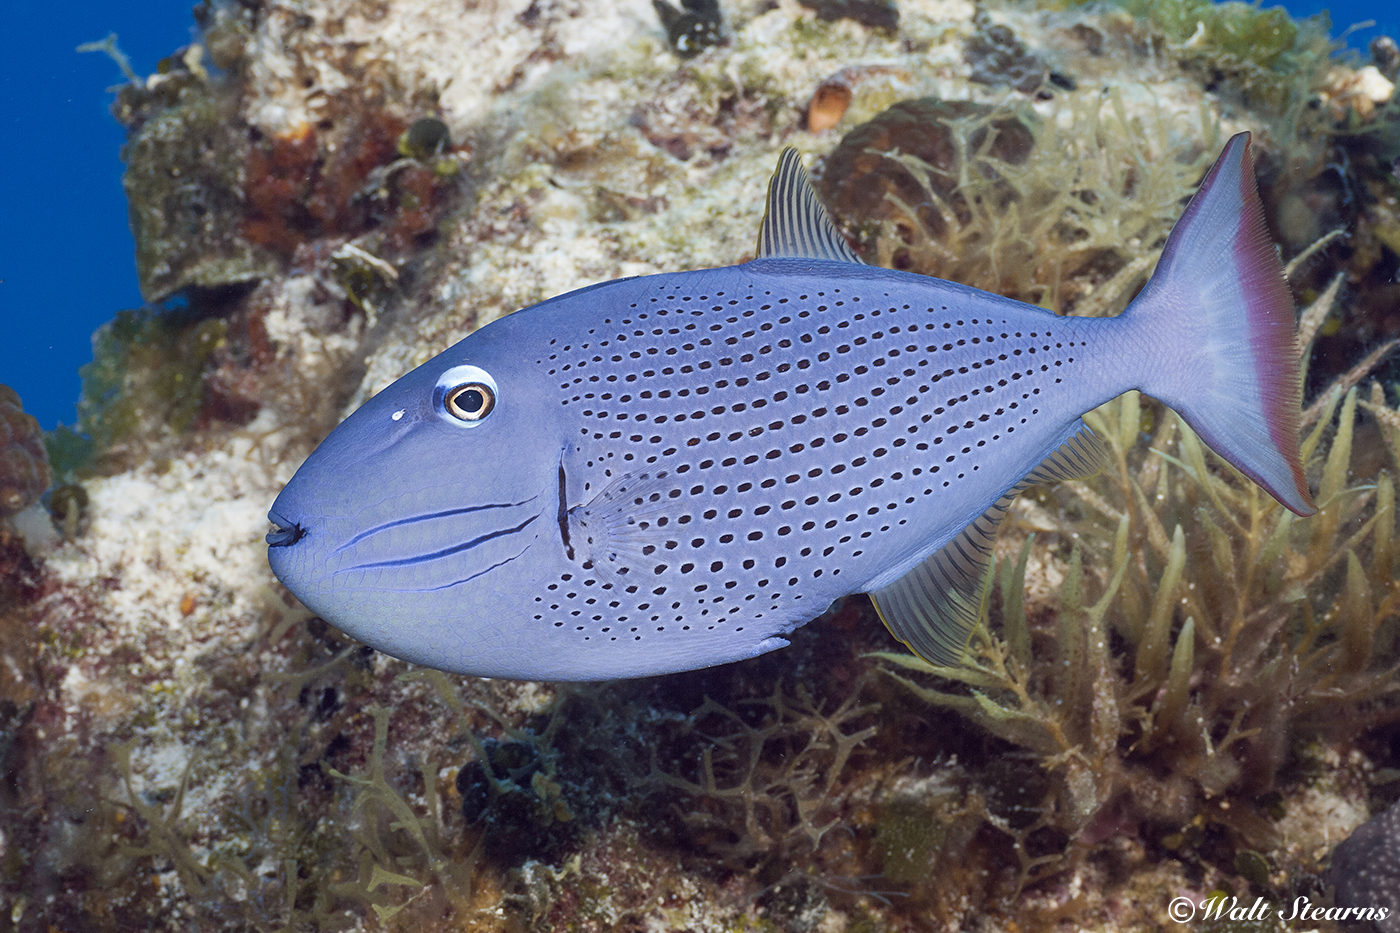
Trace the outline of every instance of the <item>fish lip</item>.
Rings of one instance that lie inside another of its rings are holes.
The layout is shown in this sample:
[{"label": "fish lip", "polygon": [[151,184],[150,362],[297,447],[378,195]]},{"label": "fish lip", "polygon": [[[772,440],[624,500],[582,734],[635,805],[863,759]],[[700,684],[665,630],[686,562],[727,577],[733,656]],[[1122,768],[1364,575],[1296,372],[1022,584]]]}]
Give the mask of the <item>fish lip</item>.
[{"label": "fish lip", "polygon": [[265,537],[267,545],[271,548],[288,547],[294,545],[307,536],[307,530],[299,523],[288,520],[274,510],[268,513],[268,520],[275,527]]}]

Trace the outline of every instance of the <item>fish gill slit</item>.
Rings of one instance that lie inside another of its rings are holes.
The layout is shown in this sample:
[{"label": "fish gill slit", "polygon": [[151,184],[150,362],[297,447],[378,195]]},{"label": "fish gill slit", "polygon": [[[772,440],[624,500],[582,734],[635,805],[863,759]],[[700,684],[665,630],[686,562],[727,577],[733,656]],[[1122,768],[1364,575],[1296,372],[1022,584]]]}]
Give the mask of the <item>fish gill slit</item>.
[{"label": "fish gill slit", "polygon": [[567,480],[562,458],[558,468],[558,498],[557,521],[567,558],[572,562],[575,558],[574,550],[572,546],[568,528],[567,509]]}]

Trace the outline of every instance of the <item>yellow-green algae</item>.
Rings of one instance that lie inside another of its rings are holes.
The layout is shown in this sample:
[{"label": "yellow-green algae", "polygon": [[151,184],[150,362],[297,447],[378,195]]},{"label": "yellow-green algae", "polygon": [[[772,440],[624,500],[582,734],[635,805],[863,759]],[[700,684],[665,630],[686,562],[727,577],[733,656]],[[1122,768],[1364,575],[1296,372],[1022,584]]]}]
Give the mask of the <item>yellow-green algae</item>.
[{"label": "yellow-green algae", "polygon": [[[882,654],[885,661],[938,678],[925,684],[891,669],[889,675],[927,703],[954,711],[1039,758],[1053,782],[1041,805],[1040,825],[1077,836],[1120,795],[1129,795],[1141,819],[1182,827],[1203,818],[1228,830],[1241,852],[1277,844],[1268,810],[1252,802],[1275,790],[1294,743],[1312,735],[1345,741],[1395,717],[1397,682],[1394,480],[1400,448],[1392,449],[1386,469],[1358,481],[1350,475],[1358,395],[1355,388],[1328,392],[1308,413],[1303,455],[1317,481],[1319,515],[1302,522],[1214,458],[1179,419],[1132,393],[1085,417],[1111,451],[1104,477],[1042,492],[1056,537],[1070,547],[1057,610],[1049,628],[1032,629],[1020,598],[1031,539],[1005,555],[997,578],[1003,607],[999,633],[978,631],[969,668],[936,668],[909,656]],[[1104,568],[1098,575],[1086,573],[1086,563]],[[1154,424],[1148,444],[1139,439]]]},{"label": "yellow-green algae", "polygon": [[1326,12],[1305,20],[1293,20],[1282,6],[1267,7],[1238,0],[1114,0],[1116,5],[1152,26],[1165,41],[1165,51],[1207,81],[1226,83],[1246,104],[1268,115],[1281,116],[1305,104],[1334,47],[1328,36],[1331,24]]}]

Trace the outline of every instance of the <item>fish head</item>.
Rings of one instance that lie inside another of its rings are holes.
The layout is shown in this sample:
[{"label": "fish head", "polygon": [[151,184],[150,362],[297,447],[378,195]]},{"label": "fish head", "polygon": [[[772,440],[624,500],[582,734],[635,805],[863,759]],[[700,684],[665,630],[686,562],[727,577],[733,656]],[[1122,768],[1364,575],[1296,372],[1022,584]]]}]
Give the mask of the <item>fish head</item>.
[{"label": "fish head", "polygon": [[533,338],[507,318],[478,332],[394,382],[350,415],[309,457],[271,505],[268,558],[273,572],[306,606],[352,636],[394,656],[448,670],[495,673],[489,661],[473,660],[511,654],[511,627],[500,615],[559,561],[559,475],[565,443],[557,393],[552,396],[524,364]]}]

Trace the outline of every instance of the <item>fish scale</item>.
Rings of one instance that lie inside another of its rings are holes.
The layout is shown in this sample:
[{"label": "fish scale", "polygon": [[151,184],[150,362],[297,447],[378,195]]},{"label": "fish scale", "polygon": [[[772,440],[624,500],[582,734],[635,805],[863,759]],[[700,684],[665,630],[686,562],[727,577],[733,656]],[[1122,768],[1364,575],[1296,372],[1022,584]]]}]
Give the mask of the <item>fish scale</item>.
[{"label": "fish scale", "polygon": [[1091,475],[1103,452],[1080,415],[1126,390],[1139,389],[1173,406],[1214,450],[1300,515],[1313,510],[1298,454],[1299,377],[1292,305],[1254,187],[1247,134],[1233,138],[1169,238],[1154,276],[1122,315],[1113,319],[1070,319],[955,283],[862,265],[835,231],[792,149],[779,158],[754,260],[739,266],[627,279],[584,288],[497,320],[400,379],[347,418],[300,468],[270,510],[269,560],[275,573],[308,607],[363,641],[396,656],[445,670],[498,677],[583,680],[666,673],[751,657],[786,644],[784,636],[844,595],[867,592],[893,635],[933,664],[960,664],[978,619],[996,531],[1016,495],[1029,485]]}]

